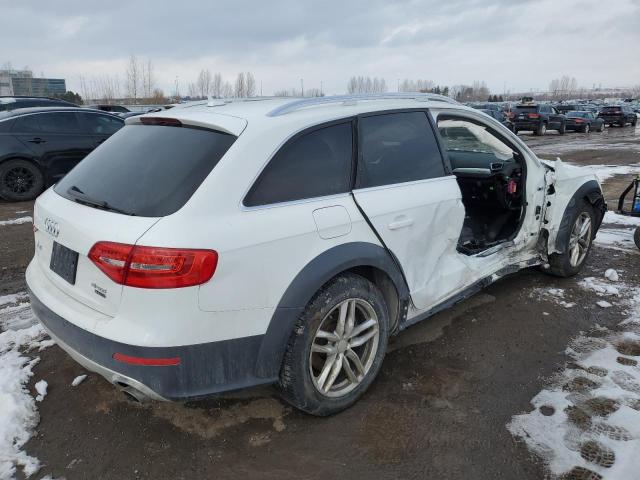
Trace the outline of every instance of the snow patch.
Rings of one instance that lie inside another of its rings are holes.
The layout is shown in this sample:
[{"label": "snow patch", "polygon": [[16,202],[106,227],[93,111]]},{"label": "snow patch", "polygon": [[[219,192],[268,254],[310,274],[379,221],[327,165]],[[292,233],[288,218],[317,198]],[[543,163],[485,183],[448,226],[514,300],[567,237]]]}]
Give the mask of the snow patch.
[{"label": "snow patch", "polygon": [[607,279],[612,282],[616,282],[619,281],[619,276],[616,270],[611,268],[606,270],[604,275],[606,279]]},{"label": "snow patch", "polygon": [[38,394],[36,397],[36,401],[41,402],[47,394],[48,384],[49,383],[44,380],[39,380],[34,386]]},{"label": "snow patch", "polygon": [[75,387],[81,384],[87,377],[86,373],[85,375],[82,375],[75,377],[71,384],[74,388]]},{"label": "snow patch", "polygon": [[[31,436],[39,421],[39,416],[34,399],[27,388],[27,384],[33,375],[33,368],[39,361],[39,357],[31,357],[26,353],[52,344],[43,328],[36,320],[29,306],[26,293],[0,296],[0,474],[0,478],[14,478],[17,468],[21,467],[25,476],[29,477],[38,471],[40,467],[39,461],[25,453],[22,448]],[[39,395],[44,385],[40,384]]]},{"label": "snow patch", "polygon": [[603,224],[612,224],[630,226],[640,226],[640,217],[632,217],[624,215],[619,214],[612,211],[606,211],[603,220]]},{"label": "snow patch", "polygon": [[24,216],[26,217],[21,217],[13,219],[0,221],[0,226],[12,225],[16,225],[28,223],[32,223],[33,221],[32,217],[30,216]]},{"label": "snow patch", "polygon": [[544,461],[554,478],[578,468],[586,469],[610,480],[625,480],[637,477],[638,463],[637,457],[640,450],[640,289],[625,289],[625,299],[632,308],[633,314],[612,330],[596,327],[590,333],[578,335],[566,350],[573,360],[564,370],[551,379],[550,384],[531,400],[534,409],[530,412],[514,416],[507,426],[512,435],[522,439],[530,449]]},{"label": "snow patch", "polygon": [[612,304],[604,300],[603,300],[596,302],[596,306],[597,305],[602,308],[608,308],[613,306]]},{"label": "snow patch", "polygon": [[595,238],[594,243],[597,245],[607,248],[628,251],[639,252],[634,242],[633,237],[634,229],[620,229],[600,228]]}]

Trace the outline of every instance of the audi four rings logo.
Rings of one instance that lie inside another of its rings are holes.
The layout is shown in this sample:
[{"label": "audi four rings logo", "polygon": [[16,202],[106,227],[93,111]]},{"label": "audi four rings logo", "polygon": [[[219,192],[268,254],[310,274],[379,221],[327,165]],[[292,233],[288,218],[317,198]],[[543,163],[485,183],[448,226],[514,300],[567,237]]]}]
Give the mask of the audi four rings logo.
[{"label": "audi four rings logo", "polygon": [[50,234],[55,238],[57,238],[59,234],[59,227],[58,223],[50,218],[46,218],[44,223],[46,231]]}]

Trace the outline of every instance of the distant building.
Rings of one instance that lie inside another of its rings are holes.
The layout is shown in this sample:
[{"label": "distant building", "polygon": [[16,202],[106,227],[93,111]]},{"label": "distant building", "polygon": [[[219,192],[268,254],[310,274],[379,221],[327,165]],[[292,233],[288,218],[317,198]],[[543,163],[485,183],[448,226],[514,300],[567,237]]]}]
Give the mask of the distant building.
[{"label": "distant building", "polygon": [[11,96],[49,96],[66,93],[66,84],[65,79],[40,78],[34,77],[32,71],[28,70],[6,70],[0,70],[0,95]]}]

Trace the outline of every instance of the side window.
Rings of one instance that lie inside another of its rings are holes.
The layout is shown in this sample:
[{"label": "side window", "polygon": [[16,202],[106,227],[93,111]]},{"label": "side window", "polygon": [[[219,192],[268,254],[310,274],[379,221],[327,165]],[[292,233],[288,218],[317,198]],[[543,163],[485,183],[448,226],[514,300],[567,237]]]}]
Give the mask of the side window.
[{"label": "side window", "polygon": [[43,113],[39,115],[39,120],[42,131],[48,133],[74,133],[72,134],[84,133],[81,128],[77,117],[74,112],[57,112],[53,113]]},{"label": "side window", "polygon": [[363,188],[393,184],[440,177],[445,175],[442,159],[435,135],[425,112],[406,112],[362,117],[359,122],[360,142],[360,155],[357,172],[357,188]]},{"label": "side window", "polygon": [[475,121],[471,121],[461,117],[446,117],[438,119],[438,128],[454,172],[459,168],[476,168],[491,169],[491,163],[513,161],[517,152],[494,134],[490,127]]},{"label": "side window", "polygon": [[39,115],[24,115],[16,119],[13,125],[12,132],[17,133],[33,133],[40,132],[40,125],[38,119]]},{"label": "side window", "polygon": [[246,206],[257,206],[324,196],[347,192],[350,190],[353,149],[351,122],[321,128],[302,135],[290,141],[279,150],[263,171],[243,201]]},{"label": "side window", "polygon": [[114,133],[124,126],[124,122],[120,119],[110,116],[91,113],[82,113],[81,116],[82,120],[85,124],[88,131],[93,134],[106,135],[110,135]]}]

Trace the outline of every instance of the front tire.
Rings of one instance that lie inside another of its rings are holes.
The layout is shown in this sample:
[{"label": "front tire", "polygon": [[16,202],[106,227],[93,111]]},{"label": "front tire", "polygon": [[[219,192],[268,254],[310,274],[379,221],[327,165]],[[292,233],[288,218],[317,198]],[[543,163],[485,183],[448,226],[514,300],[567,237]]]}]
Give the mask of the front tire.
[{"label": "front tire", "polygon": [[351,406],[362,396],[378,374],[386,352],[389,333],[389,317],[384,298],[378,288],[364,277],[353,274],[344,274],[337,277],[321,289],[309,303],[300,317],[291,335],[283,361],[278,387],[284,400],[299,409],[312,415],[325,416],[339,412]]},{"label": "front tire", "polygon": [[42,192],[44,185],[44,179],[42,173],[38,167],[29,161],[20,159],[13,159],[0,164],[0,196],[6,200],[11,201],[25,201],[34,199]]},{"label": "front tire", "polygon": [[569,215],[569,228],[565,238],[559,239],[562,245],[563,253],[554,253],[549,256],[549,267],[548,272],[556,276],[563,277],[568,277],[576,275],[582,268],[590,252],[595,234],[595,213],[592,205],[582,198],[572,206],[569,206],[570,210]]}]

